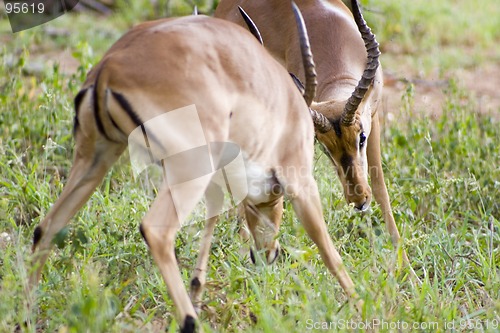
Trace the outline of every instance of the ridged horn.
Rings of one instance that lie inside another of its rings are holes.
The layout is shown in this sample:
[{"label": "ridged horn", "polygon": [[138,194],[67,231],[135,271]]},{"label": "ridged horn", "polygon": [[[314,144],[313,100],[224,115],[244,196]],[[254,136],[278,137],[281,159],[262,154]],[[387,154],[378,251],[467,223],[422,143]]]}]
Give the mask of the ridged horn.
[{"label": "ridged horn", "polygon": [[332,131],[332,125],[328,118],[322,114],[310,108],[309,109],[310,113],[316,130],[321,133],[325,133],[330,131],[331,129]]},{"label": "ridged horn", "polygon": [[[304,91],[304,98],[308,106],[310,106],[315,96],[317,84],[316,72],[306,27],[300,11],[294,1],[292,1],[292,6],[298,30],[299,40],[306,80],[305,88],[300,81],[295,75],[291,74],[294,81],[300,90]],[[331,122],[322,114],[310,108],[309,109],[310,113],[316,130],[321,133],[325,133],[331,130],[332,128]]]},{"label": "ridged horn", "polygon": [[239,11],[245,22],[250,32],[257,38],[261,45],[263,45],[263,40],[261,35],[260,32],[255,24],[248,14],[245,12],[241,6],[238,6]]},{"label": "ridged horn", "polygon": [[352,11],[354,18],[366,47],[368,57],[366,66],[361,79],[346,104],[341,117],[341,121],[343,125],[348,126],[352,125],[354,122],[358,107],[365,95],[368,89],[373,82],[377,70],[379,66],[379,57],[380,53],[379,49],[379,45],[374,35],[364,19],[360,11],[358,0],[351,0]]},{"label": "ridged horn", "polygon": [[306,26],[300,11],[296,4],[292,0],[292,8],[295,18],[297,26],[300,46],[303,63],[305,74],[305,87],[304,98],[308,106],[310,106],[315,96],[317,84],[315,65],[313,59],[307,31]]}]

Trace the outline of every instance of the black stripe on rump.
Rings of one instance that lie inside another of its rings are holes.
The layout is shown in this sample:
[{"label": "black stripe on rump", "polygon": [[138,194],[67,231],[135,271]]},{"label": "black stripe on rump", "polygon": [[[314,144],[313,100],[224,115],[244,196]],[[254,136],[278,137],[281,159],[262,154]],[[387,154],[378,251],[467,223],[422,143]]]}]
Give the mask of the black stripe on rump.
[{"label": "black stripe on rump", "polygon": [[74,100],[75,114],[74,118],[73,131],[73,136],[74,136],[79,126],[79,119],[78,121],[79,110],[82,102],[85,95],[88,90],[88,87],[87,89],[83,89],[79,91]]},{"label": "black stripe on rump", "polygon": [[121,107],[127,114],[134,123],[137,126],[141,126],[143,122],[141,120],[137,114],[136,114],[128,100],[121,94],[117,92],[111,91],[112,95],[119,104]]},{"label": "black stripe on rump", "polygon": [[102,120],[100,117],[99,102],[99,96],[98,92],[99,88],[99,80],[101,72],[100,69],[95,80],[95,85],[93,91],[93,105],[94,115],[96,122],[97,127],[100,133],[107,139],[111,141],[113,141],[111,139],[105,132]]}]

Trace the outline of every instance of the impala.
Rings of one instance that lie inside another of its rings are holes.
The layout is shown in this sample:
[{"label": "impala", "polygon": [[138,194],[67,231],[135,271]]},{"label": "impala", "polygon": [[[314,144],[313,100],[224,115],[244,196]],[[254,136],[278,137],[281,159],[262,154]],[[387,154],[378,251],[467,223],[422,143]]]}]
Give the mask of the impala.
[{"label": "impala", "polygon": [[[167,177],[140,226],[140,230],[161,273],[177,310],[183,333],[195,331],[197,313],[195,307],[203,287],[211,239],[224,194],[221,188],[230,185],[234,194],[239,186],[248,190],[244,202],[251,219],[257,248],[264,250],[269,261],[274,260],[278,247],[275,237],[280,224],[284,195],[288,196],[298,217],[308,234],[316,244],[324,262],[351,299],[357,300],[354,284],[345,270],[340,256],[327,233],[316,183],[312,176],[314,129],[306,100],[313,100],[315,75],[304,24],[299,11],[295,9],[300,50],[307,64],[302,72],[306,79],[306,94],[304,98],[285,69],[244,29],[227,21],[201,16],[159,20],[138,25],[117,41],[90,72],[75,100],[74,138],[76,142],[73,165],[62,193],[47,215],[34,231],[32,271],[29,286],[32,291],[40,279],[43,266],[49,254],[53,238],[85,203],[111,167],[127,146],[141,147],[152,163],[161,164]],[[175,236],[190,212],[203,196],[207,197],[207,223],[196,268],[191,281],[191,300],[184,286],[174,252]],[[244,167],[229,169],[227,160],[240,155],[244,160]],[[217,181],[215,170],[225,169]]]},{"label": "impala", "polygon": [[[343,187],[345,199],[358,210],[363,211],[369,207],[372,193],[379,204],[394,247],[401,245],[401,238],[393,216],[388,192],[385,184],[381,161],[380,142],[380,128],[378,114],[382,97],[383,77],[378,58],[380,54],[377,41],[361,15],[358,0],[351,0],[353,13],[339,0],[297,0],[296,2],[302,13],[308,32],[318,75],[317,93],[311,107],[311,112],[315,127],[316,135],[324,151],[334,164]],[[243,20],[237,14],[236,6],[241,6],[253,19],[261,34],[264,45],[276,59],[292,73],[297,74],[300,79],[304,80],[304,72],[292,12],[286,2],[281,0],[221,0],[214,15],[244,26]],[[410,263],[403,248],[402,253],[404,261]],[[372,190],[368,184],[368,175],[371,177]],[[411,276],[417,277],[410,265]]]}]

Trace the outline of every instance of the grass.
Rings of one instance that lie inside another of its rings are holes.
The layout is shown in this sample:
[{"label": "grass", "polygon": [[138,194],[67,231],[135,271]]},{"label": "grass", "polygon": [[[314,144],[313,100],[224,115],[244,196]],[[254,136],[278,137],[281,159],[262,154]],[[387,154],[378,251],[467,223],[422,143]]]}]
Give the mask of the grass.
[{"label": "grass", "polygon": [[366,7],[367,12],[366,16],[369,23],[374,29],[381,44],[381,49],[392,69],[402,69],[409,74],[437,78],[447,77],[448,72],[463,68],[470,68],[485,60],[496,61],[500,60],[496,45],[500,37],[500,17],[488,14],[500,11],[500,4],[493,0],[474,0],[438,1],[430,2],[423,0],[417,0],[408,2],[388,0],[361,1]]},{"label": "grass", "polygon": [[[326,158],[318,150],[315,167],[329,231],[366,303],[362,319],[347,303],[342,290],[323,265],[316,249],[296,220],[290,206],[286,204],[280,238],[285,253],[273,266],[253,265],[249,262],[245,243],[237,237],[237,223],[231,215],[224,216],[217,228],[209,266],[208,281],[201,321],[206,331],[297,332],[327,328],[336,331],[363,330],[364,326],[379,323],[376,330],[389,332],[419,327],[423,331],[498,332],[500,320],[500,204],[500,154],[499,109],[479,114],[477,103],[454,77],[454,67],[462,67],[473,62],[475,66],[496,57],[492,52],[500,39],[497,1],[402,2],[383,0],[366,2],[367,16],[385,49],[384,68],[422,67],[423,74],[437,72],[453,79],[445,91],[446,101],[439,115],[429,118],[412,103],[415,91],[410,84],[403,96],[397,122],[387,122],[382,136],[384,169],[397,223],[404,236],[406,249],[424,285],[415,287],[405,279],[406,270],[393,269],[399,258],[393,251],[377,205],[368,213],[360,216],[346,206],[336,177]],[[61,191],[71,165],[73,144],[72,133],[73,99],[89,69],[120,34],[133,23],[154,17],[156,9],[145,5],[142,12],[122,6],[121,13],[107,19],[78,15],[67,15],[46,25],[14,35],[9,33],[5,20],[0,20],[0,129],[0,233],[5,233],[0,240],[0,332],[12,332],[16,324],[28,316],[37,322],[39,332],[138,332],[177,331],[173,306],[160,275],[138,231],[138,226],[154,196],[141,180],[134,180],[126,155],[120,160],[85,206],[56,240],[56,246],[45,268],[38,294],[38,309],[27,310],[23,291],[33,232]],[[203,221],[197,220],[182,230],[177,239],[177,254],[186,285],[195,262]],[[68,73],[39,56],[69,50],[79,65]],[[167,14],[186,13],[191,8],[178,1],[165,8]],[[47,33],[50,24],[57,33]],[[208,2],[205,10],[209,11],[213,4]]]}]

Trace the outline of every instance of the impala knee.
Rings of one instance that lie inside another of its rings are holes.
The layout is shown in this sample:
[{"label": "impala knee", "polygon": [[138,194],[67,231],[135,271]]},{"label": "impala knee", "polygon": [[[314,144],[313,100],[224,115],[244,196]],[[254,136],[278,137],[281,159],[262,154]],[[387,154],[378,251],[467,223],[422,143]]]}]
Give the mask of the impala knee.
[{"label": "impala knee", "polygon": [[170,240],[173,238],[167,233],[157,232],[160,230],[153,229],[146,224],[147,223],[142,222],[139,227],[139,231],[147,246],[152,250],[154,250],[153,247],[158,248],[169,248],[168,245],[173,244]]},{"label": "impala knee", "polygon": [[177,256],[175,252],[175,241],[176,229],[174,228],[152,226],[146,222],[142,222],[139,227],[139,230],[144,240],[150,251],[157,260],[165,260],[168,262],[172,262],[177,260]]}]

